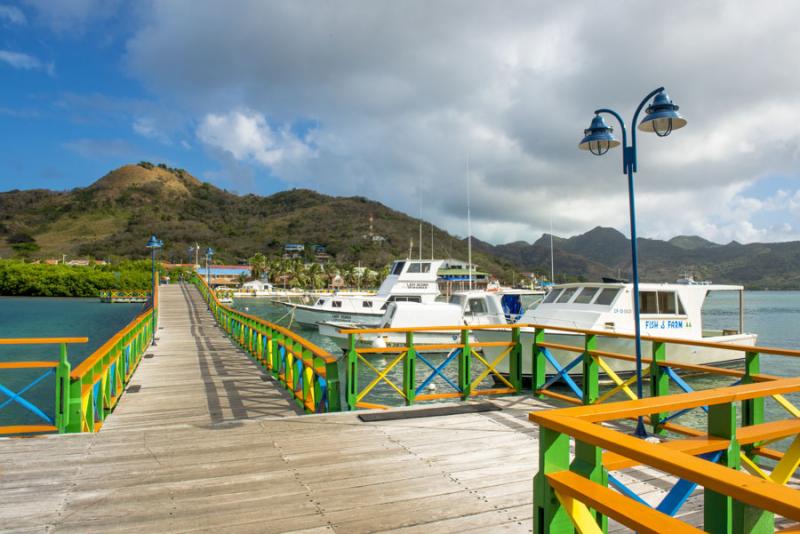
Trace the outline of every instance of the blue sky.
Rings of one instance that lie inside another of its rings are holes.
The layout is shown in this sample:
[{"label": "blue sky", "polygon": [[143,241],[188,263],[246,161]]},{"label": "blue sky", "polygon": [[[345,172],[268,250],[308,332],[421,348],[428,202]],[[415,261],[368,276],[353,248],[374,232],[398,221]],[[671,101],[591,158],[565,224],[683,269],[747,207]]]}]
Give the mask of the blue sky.
[{"label": "blue sky", "polygon": [[595,11],[581,3],[442,1],[431,3],[352,0],[336,3],[255,1],[225,2],[86,0],[0,2],[0,189],[84,187],[117,166],[142,160],[167,163],[229,190],[266,194],[293,187],[308,187],[334,195],[364,195],[416,216],[422,204],[422,216],[456,234],[465,235],[466,160],[473,194],[473,231],[488,242],[534,241],[553,224],[556,235],[575,235],[598,225],[616,227],[627,234],[627,198],[619,151],[596,159],[575,148],[596,107],[611,106],[628,118],[644,94],[664,84],[690,123],[666,139],[640,135],[637,187],[640,233],[651,238],[693,233],[718,242],[800,240],[800,75],[789,68],[800,43],[793,21],[800,18],[800,6],[790,0],[757,7],[721,1],[671,3],[670,13],[653,20],[649,6],[620,2]]}]

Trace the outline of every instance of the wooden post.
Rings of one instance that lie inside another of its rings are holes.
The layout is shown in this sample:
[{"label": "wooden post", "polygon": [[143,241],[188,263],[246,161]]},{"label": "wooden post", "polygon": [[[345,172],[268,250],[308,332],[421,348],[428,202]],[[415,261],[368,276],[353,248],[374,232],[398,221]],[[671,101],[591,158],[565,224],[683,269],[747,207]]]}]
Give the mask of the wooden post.
[{"label": "wooden post", "polygon": [[67,347],[66,343],[61,343],[59,363],[56,369],[55,392],[55,425],[60,433],[66,432],[69,421],[69,399],[70,391],[69,384],[70,364],[68,360]]},{"label": "wooden post", "polygon": [[585,334],[584,341],[585,348],[583,354],[583,403],[587,405],[595,403],[599,397],[599,364],[591,354],[597,347],[596,335]]},{"label": "wooden post", "polygon": [[461,343],[463,347],[459,359],[459,386],[462,395],[462,399],[465,400],[469,398],[471,393],[471,364],[472,358],[470,342],[470,332],[467,328],[461,331]]},{"label": "wooden post", "polygon": [[[730,441],[728,448],[723,451],[718,463],[737,470],[740,462],[739,455],[739,445],[736,439],[736,405],[731,403],[710,405],[708,415],[708,432],[709,436],[722,438]],[[733,498],[706,488],[704,492],[704,530],[716,534],[728,534],[733,532]]]},{"label": "wooden post", "polygon": [[403,388],[406,405],[411,405],[414,403],[416,391],[416,353],[414,343],[414,333],[410,331],[406,333],[406,342],[407,350],[403,368]]},{"label": "wooden post", "polygon": [[[657,363],[666,361],[666,343],[653,341],[651,354],[652,360],[650,368],[650,380],[651,396],[654,397],[666,396],[670,394],[669,383],[669,376],[662,366]],[[663,421],[668,415],[665,413],[650,414],[653,433],[663,435],[665,432],[661,425]]]},{"label": "wooden post", "polygon": [[349,340],[349,349],[347,355],[346,382],[346,398],[349,411],[356,409],[358,390],[358,356],[356,350],[356,343],[355,334],[348,334]]},{"label": "wooden post", "polygon": [[546,383],[546,359],[544,355],[543,348],[538,344],[544,341],[544,330],[536,328],[534,334],[534,340],[532,346],[532,370],[531,385],[533,394],[538,398],[544,398],[544,396],[536,392]]},{"label": "wooden post", "polygon": [[[603,467],[602,458],[602,450],[598,447],[576,440],[575,443],[575,457],[569,469],[592,481],[605,487],[608,485],[608,471]],[[595,516],[595,520],[600,528],[604,533],[608,531],[608,518],[595,510],[591,510]]]},{"label": "wooden post", "polygon": [[569,436],[544,427],[540,427],[539,438],[539,468],[534,478],[534,496],[533,525],[535,534],[550,534],[573,533],[574,529],[571,519],[557,497],[555,492],[546,479],[546,474],[569,470]]},{"label": "wooden post", "polygon": [[520,328],[517,326],[511,328],[511,339],[512,347],[509,354],[509,381],[515,389],[515,393],[520,394],[522,387],[522,346],[520,338]]}]

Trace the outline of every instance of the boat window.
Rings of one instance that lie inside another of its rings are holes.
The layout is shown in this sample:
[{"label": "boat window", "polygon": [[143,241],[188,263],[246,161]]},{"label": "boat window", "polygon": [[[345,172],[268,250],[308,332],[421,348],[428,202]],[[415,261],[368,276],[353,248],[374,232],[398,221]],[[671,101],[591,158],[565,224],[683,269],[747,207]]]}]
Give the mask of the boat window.
[{"label": "boat window", "polygon": [[551,303],[552,303],[556,300],[563,290],[564,289],[553,289],[542,302],[546,304]]},{"label": "boat window", "polygon": [[596,305],[611,305],[616,298],[619,292],[619,288],[604,288],[600,293],[594,303]]},{"label": "boat window", "polygon": [[471,315],[485,315],[488,311],[486,306],[485,299],[475,298],[473,299],[469,299],[468,304],[468,309],[467,313]]},{"label": "boat window", "polygon": [[[385,315],[385,319],[383,323],[382,328],[387,328],[391,327],[392,321],[396,310],[396,306],[392,306],[390,310]],[[388,302],[385,306],[384,307],[388,306]]]},{"label": "boat window", "polygon": [[466,297],[463,295],[457,295],[455,294],[450,296],[449,303],[463,307]]},{"label": "boat window", "polygon": [[571,299],[578,289],[579,288],[566,288],[558,299],[556,303],[566,303]]},{"label": "boat window", "polygon": [[391,272],[392,275],[397,275],[401,274],[402,271],[405,264],[405,262],[401,261],[397,261],[394,265]]},{"label": "boat window", "polygon": [[327,299],[321,298],[317,301],[316,306],[322,306],[325,304],[326,300]]},{"label": "boat window", "polygon": [[658,291],[658,309],[660,314],[676,314],[675,297],[675,292],[664,292]]},{"label": "boat window", "polygon": [[408,268],[407,273],[426,273],[430,272],[431,263],[421,263],[417,262],[415,263],[411,263]]},{"label": "boat window", "polygon": [[362,307],[365,308],[371,308],[373,307],[373,303],[372,301],[364,300],[366,301],[362,301]]},{"label": "boat window", "polygon": [[639,310],[641,314],[658,314],[658,301],[656,292],[641,292],[639,297],[640,303]]},{"label": "boat window", "polygon": [[679,295],[676,295],[678,307],[678,314],[681,315],[686,315],[686,313],[683,305]]},{"label": "boat window", "polygon": [[584,287],[575,299],[574,303],[579,304],[589,304],[593,299],[599,290],[601,288],[593,287]]},{"label": "boat window", "polygon": [[335,308],[341,308],[342,306],[342,301],[333,300],[332,303],[332,307]]}]

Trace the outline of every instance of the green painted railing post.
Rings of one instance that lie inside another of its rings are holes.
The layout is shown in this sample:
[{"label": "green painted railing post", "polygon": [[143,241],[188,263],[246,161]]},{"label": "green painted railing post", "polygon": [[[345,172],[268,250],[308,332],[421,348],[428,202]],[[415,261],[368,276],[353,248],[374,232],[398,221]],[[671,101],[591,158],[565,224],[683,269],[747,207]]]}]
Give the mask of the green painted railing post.
[{"label": "green painted railing post", "polygon": [[534,500],[533,521],[535,534],[566,533],[574,533],[574,528],[569,516],[557,497],[555,492],[546,479],[547,474],[569,470],[569,436],[544,427],[540,427],[539,438],[539,468],[534,478]]},{"label": "green painted railing post", "polygon": [[277,380],[279,380],[280,368],[280,345],[279,341],[281,338],[280,334],[273,330],[271,342],[272,346],[272,366],[271,373],[273,377]]},{"label": "green painted railing post", "polygon": [[[710,405],[708,413],[708,435],[725,439],[730,441],[728,448],[724,450],[718,463],[733,469],[739,469],[740,455],[739,445],[736,436],[736,405],[732,403],[724,404]],[[716,534],[729,534],[733,532],[733,498],[706,488],[704,492],[704,530]]]},{"label": "green painted railing post", "polygon": [[[297,348],[302,352],[300,352],[303,363],[300,380],[302,385],[303,407],[304,411],[311,414],[314,410],[313,408],[309,409],[307,404],[309,399],[311,399],[314,391],[313,378],[313,371],[314,365],[313,360],[313,356],[310,350],[304,348],[298,343]],[[307,366],[310,366],[312,370],[312,375],[311,382],[307,379],[308,375],[306,370]]]},{"label": "green painted railing post", "polygon": [[60,355],[58,365],[56,369],[55,392],[55,425],[60,433],[66,432],[69,421],[69,401],[70,397],[69,376],[71,368],[68,360],[67,345],[63,342],[60,346]]},{"label": "green painted railing post", "polygon": [[[570,468],[574,472],[592,481],[605,487],[608,487],[608,471],[603,467],[602,458],[602,450],[598,447],[576,440],[575,443],[575,456]],[[596,522],[603,532],[608,532],[608,518],[595,510],[592,510],[595,516]]]},{"label": "green painted railing post", "polygon": [[546,384],[546,359],[544,353],[544,348],[538,345],[544,341],[544,330],[536,328],[534,332],[534,338],[532,346],[532,368],[531,386],[533,394],[538,398],[544,398],[544,395],[537,392]]},{"label": "green painted railing post", "polygon": [[459,360],[459,388],[461,391],[462,399],[466,400],[470,397],[471,391],[471,373],[472,351],[470,343],[470,332],[467,328],[461,331],[461,342],[462,348]]},{"label": "green painted railing post", "polygon": [[410,331],[406,333],[406,343],[407,349],[403,369],[403,388],[406,405],[411,405],[414,403],[416,391],[416,353],[414,343],[414,333]]},{"label": "green painted railing post", "polygon": [[356,339],[354,334],[348,334],[349,344],[349,348],[347,354],[346,383],[346,398],[349,410],[356,410],[358,391],[358,355],[356,351]]},{"label": "green painted railing post", "polygon": [[337,412],[341,411],[341,397],[339,373],[339,360],[333,360],[325,364],[326,376],[325,378],[327,385],[328,412]]},{"label": "green painted railing post", "polygon": [[[669,383],[669,376],[663,367],[657,363],[666,361],[666,343],[653,341],[651,354],[652,360],[650,368],[650,379],[651,397],[658,397],[666,396],[670,394]],[[664,434],[665,432],[662,426],[662,421],[669,415],[665,413],[656,413],[650,415],[653,432],[657,434]]]},{"label": "green painted railing post", "polygon": [[71,433],[78,433],[82,431],[82,419],[81,396],[82,381],[79,379],[69,379],[69,391],[67,397],[67,403],[66,432]]},{"label": "green painted railing post", "polygon": [[519,394],[522,388],[522,346],[520,338],[520,327],[513,327],[511,330],[511,340],[512,346],[509,355],[509,381],[514,388],[516,393]]},{"label": "green painted railing post", "polygon": [[585,334],[584,338],[583,367],[583,404],[588,405],[596,403],[599,396],[599,365],[597,360],[590,354],[597,349],[597,342],[596,335]]},{"label": "green painted railing post", "polygon": [[[734,502],[734,517],[733,526],[736,533],[752,532],[757,533],[774,532],[774,514],[739,502]],[[760,398],[744,400],[741,404],[742,414],[742,426],[758,425],[764,422],[764,397]],[[746,352],[745,357],[745,373],[741,380],[742,384],[754,383],[753,376],[760,373],[760,354],[756,352]],[[744,451],[747,456],[754,460],[758,457],[753,453],[754,445],[750,444],[744,447]]]}]

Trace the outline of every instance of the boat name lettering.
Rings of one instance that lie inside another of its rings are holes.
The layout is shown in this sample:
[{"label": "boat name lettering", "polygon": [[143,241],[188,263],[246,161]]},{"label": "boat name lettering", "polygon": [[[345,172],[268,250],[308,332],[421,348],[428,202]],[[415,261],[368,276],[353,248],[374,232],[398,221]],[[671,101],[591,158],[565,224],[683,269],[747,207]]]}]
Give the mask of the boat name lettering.
[{"label": "boat name lettering", "polygon": [[645,329],[679,329],[684,328],[684,321],[680,320],[645,320]]},{"label": "boat name lettering", "polygon": [[614,308],[611,313],[618,314],[630,314],[632,313],[632,309],[618,308]]},{"label": "boat name lettering", "polygon": [[405,286],[409,289],[427,289],[428,287],[428,283],[414,282],[408,282]]}]

